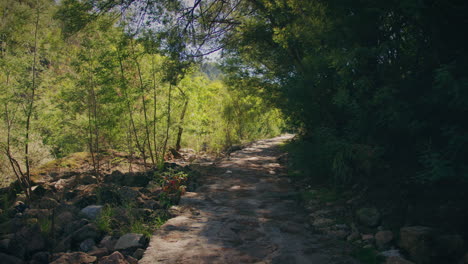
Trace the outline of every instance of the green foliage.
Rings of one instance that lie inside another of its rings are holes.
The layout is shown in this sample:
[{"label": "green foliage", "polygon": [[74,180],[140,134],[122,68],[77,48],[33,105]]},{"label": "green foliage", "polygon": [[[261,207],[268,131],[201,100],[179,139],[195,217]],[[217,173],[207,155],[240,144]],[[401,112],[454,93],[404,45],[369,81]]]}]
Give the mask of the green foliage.
[{"label": "green foliage", "polygon": [[138,219],[132,219],[129,229],[129,232],[142,234],[149,238],[153,235],[154,231],[164,224],[165,223],[167,219],[164,219],[159,216],[146,222],[145,220],[140,218]]},{"label": "green foliage", "polygon": [[[238,92],[240,84],[236,86],[222,81],[221,67],[216,63],[203,64],[200,68],[182,54],[186,51],[177,32],[162,34],[146,28],[137,36],[131,36],[133,22],[126,18],[117,23],[114,14],[107,13],[116,3],[97,1],[19,1],[8,0],[1,2],[0,7],[6,11],[0,29],[0,104],[7,106],[2,110],[0,130],[4,135],[8,126],[11,132],[9,144],[14,155],[24,169],[22,152],[26,143],[25,130],[27,107],[32,97],[31,67],[34,55],[37,50],[35,87],[36,91],[28,143],[33,146],[30,155],[31,167],[36,168],[51,159],[50,154],[56,158],[62,158],[74,152],[89,152],[97,173],[100,165],[99,154],[108,149],[126,152],[133,156],[142,157],[153,166],[164,163],[163,155],[181,139],[182,147],[218,152],[230,145],[281,133],[282,117],[277,109],[267,105],[259,95],[247,95],[243,92]],[[9,163],[3,153],[7,140],[5,136],[0,143],[2,150],[0,173],[6,184],[11,181]],[[169,12],[155,19],[165,24],[179,4],[168,7]],[[33,49],[35,22],[39,17],[39,29],[37,36],[37,49]],[[151,3],[155,13],[163,3]],[[249,83],[243,83],[241,88],[248,90]],[[35,149],[41,154],[36,156]]]},{"label": "green foliage", "polygon": [[52,222],[50,218],[48,217],[38,218],[38,223],[41,233],[46,236],[51,234],[52,228]]},{"label": "green foliage", "polygon": [[[467,37],[460,34],[450,25],[463,24],[462,14],[468,10],[467,4],[455,1],[425,5],[404,1],[391,5],[387,2],[311,1],[294,1],[260,1],[244,4],[256,11],[255,15],[234,17],[243,25],[225,38],[230,74],[236,80],[258,84],[256,92],[265,90],[262,97],[281,109],[288,118],[289,124],[295,126],[307,146],[299,157],[303,164],[311,164],[305,173],[312,177],[327,179],[331,182],[342,185],[354,182],[376,183],[390,180],[407,185],[415,182],[433,184],[444,179],[457,179],[466,182],[467,168],[466,164],[467,134],[468,128],[464,120],[468,110],[467,73],[468,58],[463,44]],[[393,169],[393,175],[389,176],[388,168]]]},{"label": "green foliage", "polygon": [[107,206],[104,206],[97,218],[96,217],[95,223],[99,230],[106,233],[111,233],[113,227],[112,224],[115,213],[113,209],[110,205],[105,205]]}]

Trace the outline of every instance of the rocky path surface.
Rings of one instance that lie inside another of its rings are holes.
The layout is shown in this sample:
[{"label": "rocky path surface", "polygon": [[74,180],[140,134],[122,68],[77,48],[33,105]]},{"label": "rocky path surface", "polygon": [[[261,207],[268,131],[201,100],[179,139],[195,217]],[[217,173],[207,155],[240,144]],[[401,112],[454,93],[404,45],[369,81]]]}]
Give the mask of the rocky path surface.
[{"label": "rocky path surface", "polygon": [[140,262],[144,264],[161,263],[273,263],[283,264],[304,263],[310,264],[347,263],[357,263],[346,256],[343,249],[332,239],[317,233],[310,229],[307,216],[297,202],[294,190],[277,159],[282,154],[278,145],[291,137],[289,134],[271,139],[258,141],[243,150],[232,153],[231,158],[207,167],[201,167],[202,175],[199,181],[199,186],[195,192],[188,192],[183,196],[179,205],[174,208],[178,216],[169,220],[153,235],[149,246]]}]

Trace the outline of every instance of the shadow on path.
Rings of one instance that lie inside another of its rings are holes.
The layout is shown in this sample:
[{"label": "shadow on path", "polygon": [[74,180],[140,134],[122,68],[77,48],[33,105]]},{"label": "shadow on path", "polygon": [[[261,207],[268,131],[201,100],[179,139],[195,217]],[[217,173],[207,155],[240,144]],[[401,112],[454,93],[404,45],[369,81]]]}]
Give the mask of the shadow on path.
[{"label": "shadow on path", "polygon": [[296,194],[277,159],[281,153],[278,145],[291,137],[289,134],[281,137],[259,141],[240,151],[233,153],[229,160],[224,160],[217,164],[200,168],[203,175],[199,180],[201,186],[194,192],[189,192],[182,197],[180,204],[173,209],[178,216],[171,219],[154,234],[143,258],[139,263],[147,264],[154,263],[270,263],[287,264],[302,263],[306,264],[345,263],[357,263],[344,255],[342,250],[332,239],[309,230],[308,218],[297,202]]}]

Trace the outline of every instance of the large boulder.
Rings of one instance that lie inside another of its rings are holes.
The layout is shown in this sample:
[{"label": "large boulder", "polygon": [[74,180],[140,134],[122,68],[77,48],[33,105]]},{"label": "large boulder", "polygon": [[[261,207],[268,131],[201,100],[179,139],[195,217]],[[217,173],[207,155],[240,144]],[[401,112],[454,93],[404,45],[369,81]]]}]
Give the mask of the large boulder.
[{"label": "large boulder", "polygon": [[97,218],[100,215],[103,208],[103,206],[101,205],[89,205],[81,210],[81,213],[87,217],[88,218],[93,220]]},{"label": "large boulder", "polygon": [[399,244],[401,248],[408,252],[412,259],[418,263],[423,264],[431,262],[431,259],[434,254],[433,247],[434,243],[435,233],[434,229],[428,227],[420,226],[411,226],[409,227],[404,227],[400,229],[400,240]]},{"label": "large boulder", "polygon": [[129,250],[139,248],[141,248],[145,246],[147,242],[147,239],[141,234],[131,233],[127,233],[118,239],[118,240],[114,247],[115,250]]},{"label": "large boulder", "polygon": [[362,208],[357,210],[356,212],[356,216],[359,222],[364,225],[370,227],[376,227],[379,223],[381,219],[380,213],[379,212],[376,208],[372,207],[368,208]]},{"label": "large boulder", "polygon": [[50,263],[53,264],[89,264],[94,263],[97,259],[97,257],[93,256],[91,256],[83,252],[74,252],[70,253],[67,253],[61,254],[59,258],[52,262]]}]

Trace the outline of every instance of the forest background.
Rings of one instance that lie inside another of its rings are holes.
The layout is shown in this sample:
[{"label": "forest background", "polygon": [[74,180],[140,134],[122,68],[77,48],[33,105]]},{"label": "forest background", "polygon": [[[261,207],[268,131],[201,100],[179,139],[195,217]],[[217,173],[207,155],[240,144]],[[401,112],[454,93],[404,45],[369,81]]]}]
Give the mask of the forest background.
[{"label": "forest background", "polygon": [[[352,1],[248,0],[145,1],[3,0],[2,5],[0,75],[2,115],[2,170],[9,168],[29,175],[30,169],[47,160],[79,151],[98,153],[109,148],[137,154],[156,166],[166,154],[169,146],[176,149],[180,146],[217,151],[237,143],[277,134],[286,128],[297,132],[299,140],[290,145],[293,173],[317,184],[327,184],[338,190],[356,186],[367,193],[368,201],[386,203],[403,225],[410,215],[417,215],[417,223],[430,225],[445,223],[447,229],[466,229],[467,210],[468,146],[468,53],[466,49],[467,36],[459,30],[467,25],[468,2],[459,0]],[[200,63],[199,58],[219,50],[222,67],[215,63]]]}]

